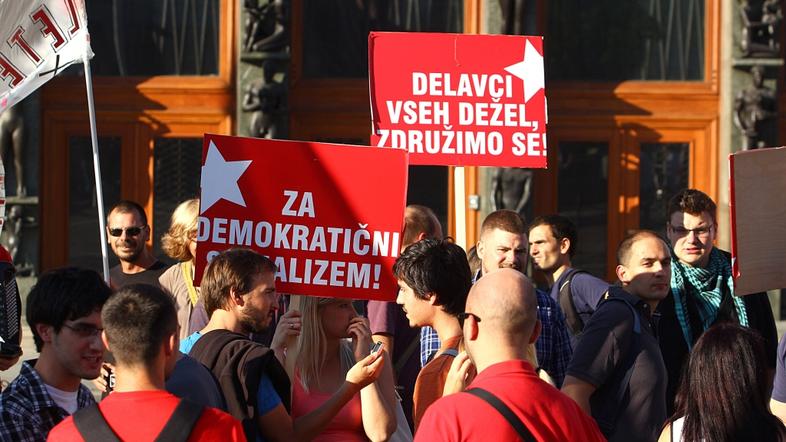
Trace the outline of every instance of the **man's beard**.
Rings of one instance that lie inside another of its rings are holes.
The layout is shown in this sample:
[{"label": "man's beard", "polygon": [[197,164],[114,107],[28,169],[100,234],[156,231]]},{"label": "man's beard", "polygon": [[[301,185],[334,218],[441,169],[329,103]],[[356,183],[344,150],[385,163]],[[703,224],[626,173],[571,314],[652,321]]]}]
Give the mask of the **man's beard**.
[{"label": "man's beard", "polygon": [[[141,254],[144,246],[139,248],[139,243],[135,241],[136,242],[130,243],[125,243],[121,242],[119,246],[116,243],[116,254],[120,260],[133,263],[137,261]],[[131,251],[121,256],[120,249],[126,246],[131,249]]]},{"label": "man's beard", "polygon": [[243,307],[242,312],[242,317],[239,322],[240,322],[241,326],[245,333],[252,333],[263,334],[269,329],[270,321],[268,321],[266,325],[264,318],[261,318],[261,313],[255,309],[247,307]]}]

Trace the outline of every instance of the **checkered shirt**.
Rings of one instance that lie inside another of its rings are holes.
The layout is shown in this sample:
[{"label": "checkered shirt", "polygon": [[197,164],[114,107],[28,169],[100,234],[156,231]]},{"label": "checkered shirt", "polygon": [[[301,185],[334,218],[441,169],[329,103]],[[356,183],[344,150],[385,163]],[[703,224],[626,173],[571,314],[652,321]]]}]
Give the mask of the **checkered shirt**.
[{"label": "checkered shirt", "polygon": [[555,382],[558,388],[562,385],[573,350],[571,345],[570,338],[564,315],[556,301],[546,292],[536,288],[537,308],[538,318],[541,322],[541,333],[535,344],[539,366],[548,373]]},{"label": "checkered shirt", "polygon": [[439,349],[441,344],[438,336],[435,330],[429,326],[424,326],[421,328],[420,345],[420,357],[421,367],[425,366]]},{"label": "checkered shirt", "polygon": [[[56,404],[47,392],[43,381],[33,367],[35,361],[25,361],[22,366],[18,377],[0,394],[0,441],[4,442],[35,441],[45,441],[50,430],[68,416],[67,412]],[[96,403],[87,386],[80,385],[77,397],[77,404],[79,409]]]}]

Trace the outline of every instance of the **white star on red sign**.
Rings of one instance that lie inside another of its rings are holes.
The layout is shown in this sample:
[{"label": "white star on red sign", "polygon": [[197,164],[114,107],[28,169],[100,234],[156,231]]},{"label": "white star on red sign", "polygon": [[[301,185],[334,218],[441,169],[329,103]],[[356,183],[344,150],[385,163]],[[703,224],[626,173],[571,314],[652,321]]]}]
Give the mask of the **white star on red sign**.
[{"label": "white star on red sign", "polygon": [[529,101],[531,97],[540,90],[544,88],[544,66],[543,57],[527,39],[523,61],[511,65],[504,68],[509,73],[523,80],[524,84],[524,96],[525,102]]},{"label": "white star on red sign", "polygon": [[202,189],[201,200],[201,208],[200,213],[204,213],[210,207],[221,199],[246,207],[244,199],[237,182],[252,162],[251,160],[241,161],[225,161],[223,157],[213,141],[210,141],[209,147],[205,164],[202,168],[201,173],[201,185]]}]

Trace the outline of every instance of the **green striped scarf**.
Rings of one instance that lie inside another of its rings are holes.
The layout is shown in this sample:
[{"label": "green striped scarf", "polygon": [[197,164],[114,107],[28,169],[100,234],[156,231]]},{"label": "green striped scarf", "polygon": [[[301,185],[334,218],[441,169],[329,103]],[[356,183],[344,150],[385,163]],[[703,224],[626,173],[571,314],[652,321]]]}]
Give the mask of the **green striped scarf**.
[{"label": "green striped scarf", "polygon": [[706,269],[695,267],[681,263],[672,250],[671,276],[671,290],[674,297],[676,314],[689,350],[691,350],[694,342],[687,305],[687,298],[691,297],[697,308],[704,331],[715,322],[723,296],[722,288],[724,284],[728,287],[728,293],[732,294],[740,325],[747,327],[748,323],[747,312],[743,299],[737,296],[733,296],[734,288],[730,264],[727,258],[717,249],[713,248],[710,254],[709,264]]}]

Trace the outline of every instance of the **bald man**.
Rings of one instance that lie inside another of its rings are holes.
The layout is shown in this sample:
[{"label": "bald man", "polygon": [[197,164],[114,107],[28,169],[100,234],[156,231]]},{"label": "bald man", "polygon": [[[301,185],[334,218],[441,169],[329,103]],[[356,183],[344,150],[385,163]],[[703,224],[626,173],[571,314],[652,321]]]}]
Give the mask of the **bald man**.
[{"label": "bald man", "polygon": [[671,256],[666,243],[652,231],[638,231],[625,238],[618,248],[616,273],[623,287],[612,286],[588,322],[574,352],[562,390],[566,394],[575,400],[586,412],[591,414],[609,441],[656,441],[666,416],[666,394],[667,374],[656,336],[652,316],[659,302],[669,294]]},{"label": "bald man", "polygon": [[[500,269],[479,279],[469,293],[465,311],[459,315],[467,353],[460,354],[457,361],[470,359],[479,372],[466,391],[441,398],[428,408],[416,435],[416,441],[444,441],[527,440],[527,433],[536,440],[576,440],[589,441],[604,440],[596,424],[570,399],[549,384],[541,380],[526,359],[527,347],[538,338],[541,326],[537,314],[537,301],[532,283],[519,271],[512,269]],[[501,414],[499,405],[490,404],[499,400],[514,416],[511,421]],[[520,432],[514,425],[524,427]]]}]

